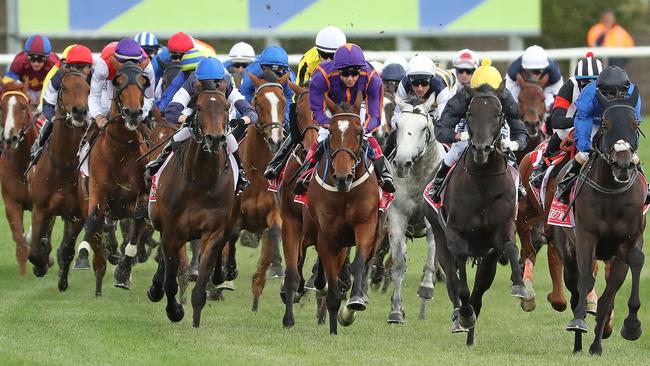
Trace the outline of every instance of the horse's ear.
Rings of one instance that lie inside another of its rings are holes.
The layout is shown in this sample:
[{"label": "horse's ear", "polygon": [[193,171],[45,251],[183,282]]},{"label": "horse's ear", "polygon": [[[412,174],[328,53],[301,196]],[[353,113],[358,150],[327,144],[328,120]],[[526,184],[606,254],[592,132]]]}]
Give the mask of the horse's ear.
[{"label": "horse's ear", "polygon": [[538,83],[539,85],[542,89],[548,84],[549,79],[549,75],[547,72],[539,81]]},{"label": "horse's ear", "polygon": [[639,97],[639,91],[637,86],[635,85],[632,87],[634,88],[630,97],[625,99],[626,103],[631,106],[631,107],[636,109],[636,107]]},{"label": "horse's ear", "polygon": [[363,96],[361,92],[362,91],[358,91],[355,100],[354,105],[355,111],[356,113],[360,113],[361,109],[361,105],[363,101]]},{"label": "horse's ear", "polygon": [[114,70],[118,70],[122,68],[124,65],[125,64],[121,63],[116,59],[114,54],[112,54],[111,56],[110,54],[109,61],[110,65]]},{"label": "horse's ear", "polygon": [[611,102],[605,97],[599,89],[596,89],[596,96],[598,101],[600,105],[603,110],[607,108]]},{"label": "horse's ear", "polygon": [[436,97],[435,93],[431,93],[431,94],[428,98],[423,105],[424,105],[424,111],[425,113],[429,111],[435,102],[436,101]]},{"label": "horse's ear", "polygon": [[516,80],[517,84],[521,87],[526,83],[521,74],[519,73],[517,73],[516,76]]},{"label": "horse's ear", "polygon": [[252,81],[255,87],[256,88],[263,84],[264,82],[265,81],[255,76],[253,73],[249,72],[248,71],[248,75],[249,77]]},{"label": "horse's ear", "polygon": [[139,63],[139,67],[143,70],[147,69],[146,68],[149,64],[151,62],[149,58],[148,57],[144,57],[146,58],[141,62]]},{"label": "horse's ear", "polygon": [[194,87],[195,95],[196,95],[200,94],[203,90],[203,85],[200,80],[196,79],[194,82]]},{"label": "horse's ear", "polygon": [[[506,88],[506,79],[502,80],[499,86],[496,90],[496,94],[499,96],[502,96]],[[518,76],[519,78],[519,75]]]},{"label": "horse's ear", "polygon": [[302,88],[295,83],[290,80],[288,80],[287,82],[290,89],[295,93],[293,94],[300,95],[302,92]]},{"label": "horse's ear", "polygon": [[324,97],[324,100],[328,110],[333,114],[336,114],[337,109],[338,111],[338,107],[326,94]]},{"label": "horse's ear", "polygon": [[278,79],[278,83],[284,85],[285,82],[289,80],[290,80],[290,73],[287,73]]}]

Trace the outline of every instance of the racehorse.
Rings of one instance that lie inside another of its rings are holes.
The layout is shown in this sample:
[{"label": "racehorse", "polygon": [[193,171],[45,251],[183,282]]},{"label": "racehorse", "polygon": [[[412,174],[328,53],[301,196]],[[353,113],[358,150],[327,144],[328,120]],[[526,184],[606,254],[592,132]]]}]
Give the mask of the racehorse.
[{"label": "racehorse", "polygon": [[[481,311],[483,295],[492,284],[496,271],[497,258],[504,251],[511,265],[512,296],[522,298],[526,297],[515,239],[516,182],[510,173],[505,153],[500,150],[501,130],[505,122],[499,97],[506,86],[503,82],[495,92],[490,88],[468,89],[471,97],[466,117],[469,139],[469,145],[450,174],[447,189],[444,195],[441,215],[427,217],[437,231],[444,225],[444,236],[439,232],[435,239],[443,239],[437,246],[437,255],[446,274],[448,294],[454,307],[452,332],[467,332],[466,345],[474,344],[475,322]],[[474,262],[478,264],[471,296],[467,281],[466,263],[469,257],[474,258]]]},{"label": "racehorse", "polygon": [[201,312],[206,302],[206,287],[210,275],[215,286],[225,281],[221,267],[222,251],[229,237],[228,233],[237,213],[235,207],[235,183],[226,144],[225,131],[229,106],[227,98],[223,92],[216,89],[205,88],[197,81],[196,115],[189,125],[192,137],[177,149],[156,182],[156,201],[149,204],[149,214],[156,229],[161,232],[161,248],[164,261],[160,262],[150,287],[147,292],[149,298],[155,302],[160,301],[165,293],[167,297],[166,315],[173,322],[179,322],[184,316],[183,306],[177,302],[175,297],[178,290],[177,276],[181,257],[185,254],[185,242],[196,239],[201,239],[201,255],[197,283],[192,292],[193,326],[199,328]]},{"label": "racehorse", "polygon": [[37,136],[37,130],[33,116],[29,98],[26,93],[28,83],[23,84],[17,83],[9,83],[4,85],[4,90],[0,102],[1,121],[0,136],[1,140],[0,151],[0,184],[7,218],[16,247],[15,253],[21,275],[26,276],[26,264],[29,253],[28,242],[24,236],[23,219],[24,210],[31,210],[32,202],[28,192],[27,185],[23,175],[30,161],[30,149]]},{"label": "racehorse", "polygon": [[525,125],[529,136],[529,140],[526,148],[515,152],[516,159],[519,164],[524,156],[535,149],[546,137],[542,129],[542,124],[544,120],[546,110],[545,103],[545,98],[543,88],[547,84],[549,76],[545,74],[538,82],[533,82],[525,81],[521,75],[517,74],[516,80],[520,88],[520,92],[518,97],[518,101],[521,118]]},{"label": "racehorse", "polygon": [[628,340],[637,340],[641,334],[641,324],[637,316],[640,305],[639,291],[641,271],[644,263],[643,244],[643,233],[646,222],[643,206],[647,188],[644,178],[640,177],[637,168],[639,160],[636,154],[638,139],[638,123],[635,110],[638,92],[634,92],[629,99],[609,101],[598,91],[597,98],[604,111],[602,121],[592,147],[594,151],[578,178],[574,200],[575,228],[556,229],[568,239],[560,245],[565,268],[565,282],[570,292],[574,319],[567,325],[566,330],[574,332],[574,352],[582,351],[582,334],[588,330],[585,320],[587,295],[593,287],[595,281],[592,271],[592,264],[595,259],[610,261],[610,270],[606,280],[606,287],[598,301],[596,317],[595,338],[589,349],[590,354],[602,354],[601,340],[610,336],[605,329],[610,320],[615,296],[625,279],[629,268],[632,275],[631,293],[628,302],[628,315],[621,328],[621,335]]},{"label": "racehorse", "polygon": [[383,112],[381,115],[381,123],[380,128],[376,130],[373,134],[378,140],[381,146],[386,138],[392,131],[392,123],[391,121],[394,114],[395,106],[396,108],[395,96],[397,89],[397,84],[393,82],[385,83],[383,103]]},{"label": "racehorse", "polygon": [[86,215],[84,241],[90,244],[94,252],[93,263],[96,279],[96,295],[100,296],[102,292],[102,283],[106,268],[106,260],[102,244],[102,225],[106,216],[112,219],[134,218],[136,224],[127,235],[129,244],[126,246],[125,253],[115,270],[115,287],[130,289],[130,272],[138,250],[134,243],[142,244],[148,197],[143,177],[146,160],[136,161],[146,152],[145,133],[138,130],[142,127],[139,120],[145,96],[145,91],[151,82],[144,71],[149,60],[138,65],[120,63],[111,57],[111,63],[117,71],[112,81],[115,90],[107,124],[95,136],[94,145],[87,154],[89,170],[88,185],[88,198],[84,200]]},{"label": "racehorse", "polygon": [[392,262],[392,279],[395,283],[390,312],[387,321],[391,323],[404,323],[404,311],[402,299],[402,283],[406,270],[406,238],[427,236],[428,252],[422,279],[417,294],[422,300],[420,318],[423,319],[426,302],[433,297],[435,264],[435,241],[424,213],[427,204],[421,199],[427,180],[441,160],[444,153],[442,145],[437,142],[433,136],[433,122],[428,112],[436,101],[433,93],[426,102],[418,99],[407,102],[397,97],[395,102],[403,109],[396,130],[396,144],[393,162],[396,174],[395,183],[398,188],[395,194],[395,199],[387,213],[388,230]]},{"label": "racehorse", "polygon": [[252,278],[253,312],[258,309],[259,299],[266,283],[266,272],[269,267],[274,251],[279,250],[281,235],[282,220],[278,206],[273,193],[268,191],[268,181],[263,175],[264,170],[284,139],[283,129],[286,101],[283,91],[283,83],[289,79],[289,73],[279,78],[273,72],[267,71],[260,78],[248,73],[256,89],[252,103],[259,117],[257,124],[248,126],[247,137],[240,143],[240,152],[246,174],[252,184],[241,194],[241,215],[236,227],[245,230],[262,235],[262,246],[256,270]]},{"label": "racehorse", "polygon": [[59,280],[58,287],[61,292],[68,288],[68,270],[74,257],[76,240],[84,225],[78,182],[79,176],[77,151],[87,125],[86,121],[88,110],[88,97],[90,90],[88,82],[89,68],[81,72],[62,68],[60,72],[62,77],[57,99],[57,111],[52,121],[53,125],[51,136],[44,147],[43,155],[27,174],[28,186],[33,203],[32,214],[32,236],[34,245],[32,245],[29,258],[34,265],[34,273],[38,276],[44,276],[48,268],[48,258],[52,247],[49,239],[56,216],[61,216],[64,221],[63,237],[57,255],[59,266]]},{"label": "racehorse", "polygon": [[[374,252],[376,244],[381,238],[379,230],[382,225],[379,215],[379,187],[372,167],[363,148],[363,128],[359,114],[361,106],[361,93],[358,93],[354,105],[347,104],[335,105],[329,98],[325,98],[326,107],[333,114],[329,122],[330,135],[326,144],[326,150],[318,164],[314,174],[315,181],[310,184],[307,193],[309,212],[317,231],[317,249],[320,263],[315,284],[317,289],[324,289],[323,270],[327,280],[327,307],[329,315],[330,334],[337,334],[337,318],[342,325],[346,326],[352,324],[358,311],[365,311],[367,302],[366,283],[366,267]],[[356,247],[355,256],[350,269],[354,279],[349,300],[339,313],[342,297],[338,282],[338,275],[352,245]]]}]

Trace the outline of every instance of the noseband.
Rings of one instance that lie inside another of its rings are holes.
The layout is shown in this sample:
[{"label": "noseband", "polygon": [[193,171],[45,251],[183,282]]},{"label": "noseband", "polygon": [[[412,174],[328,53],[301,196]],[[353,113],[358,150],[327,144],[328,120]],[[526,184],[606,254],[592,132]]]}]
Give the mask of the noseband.
[{"label": "noseband", "polygon": [[[505,117],[502,111],[502,104],[500,100],[497,96],[491,95],[479,95],[481,96],[476,96],[471,99],[469,105],[476,99],[493,99],[497,101],[499,108],[499,129],[496,135],[488,147],[490,152],[496,149],[498,151],[503,154],[500,150],[498,142],[501,136],[501,129],[503,128],[505,121]],[[468,107],[466,115],[467,127],[469,130],[469,123],[471,114]],[[470,135],[468,142],[468,146],[475,146]]]},{"label": "noseband", "polygon": [[[631,110],[636,117],[636,109],[628,104],[616,104],[608,107],[604,110],[603,115],[600,126],[598,131],[599,139],[599,144],[592,144],[592,147],[597,156],[606,162],[606,164],[610,167],[616,163],[613,158],[608,154],[603,152],[608,148],[603,146],[604,142],[605,132],[607,129],[605,123],[607,113],[616,108],[623,108]],[[630,149],[632,153],[636,153],[636,149],[632,148],[632,146],[630,143]],[[615,148],[613,145],[609,150],[609,152]],[[638,124],[636,130],[639,131]]]},{"label": "noseband", "polygon": [[[142,98],[144,98],[145,90],[149,87],[151,82],[148,77],[147,73],[138,66],[128,62],[127,64],[117,71],[112,81],[112,84],[115,88],[115,94],[114,99],[121,116],[125,121],[128,119],[127,110],[121,105],[121,93],[130,85],[136,85],[142,94]],[[123,75],[126,77],[126,81],[118,84],[118,77]],[[138,79],[139,76],[143,76],[146,81],[143,85]]]}]

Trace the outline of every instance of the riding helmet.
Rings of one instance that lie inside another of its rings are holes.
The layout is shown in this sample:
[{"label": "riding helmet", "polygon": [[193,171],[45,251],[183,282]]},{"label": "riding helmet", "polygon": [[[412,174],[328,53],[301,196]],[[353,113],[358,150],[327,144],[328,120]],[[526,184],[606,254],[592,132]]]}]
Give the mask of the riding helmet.
[{"label": "riding helmet", "polygon": [[384,81],[401,81],[405,77],[406,73],[405,69],[400,64],[394,63],[388,65],[384,67],[382,71],[381,78]]},{"label": "riding helmet", "polygon": [[260,56],[260,65],[274,65],[281,66],[287,68],[289,67],[288,56],[285,50],[281,47],[275,45],[265,48]]},{"label": "riding helmet", "polygon": [[475,71],[472,76],[470,84],[471,88],[477,88],[482,85],[487,84],[494,89],[498,88],[503,80],[501,75],[497,69],[492,65],[491,59],[487,58],[484,58],[481,64]]},{"label": "riding helmet", "polygon": [[178,32],[173,35],[169,38],[167,45],[169,52],[174,52],[183,53],[187,52],[195,47],[193,38],[189,35],[183,32]]},{"label": "riding helmet", "polygon": [[87,47],[83,45],[74,45],[69,51],[66,58],[66,64],[93,64],[93,58],[91,50]]},{"label": "riding helmet", "polygon": [[51,44],[48,38],[44,36],[40,35],[31,35],[27,40],[25,44],[25,52],[29,55],[42,55],[47,56],[51,51]]},{"label": "riding helmet", "polygon": [[577,80],[582,79],[596,79],[600,73],[603,69],[601,61],[595,57],[592,52],[588,52],[585,58],[579,60],[574,71],[574,75]]},{"label": "riding helmet", "polygon": [[254,61],[256,55],[254,50],[252,46],[247,43],[243,42],[238,42],[230,49],[229,56],[231,62],[236,63],[250,63]]},{"label": "riding helmet", "polygon": [[628,76],[626,72],[621,68],[615,65],[607,67],[599,74],[596,85],[599,90],[604,91],[613,91],[628,90],[630,85],[630,81]]},{"label": "riding helmet", "polygon": [[537,45],[534,45],[527,48],[524,52],[522,56],[522,68],[529,70],[535,70],[544,69],[549,66],[549,62],[548,57],[545,50],[541,47]]},{"label": "riding helmet", "polygon": [[364,66],[366,63],[365,57],[362,50],[358,45],[351,43],[346,43],[337,49],[334,55],[334,65],[336,69],[341,69],[352,66]]},{"label": "riding helmet", "polygon": [[181,71],[191,71],[195,70],[199,62],[204,58],[210,56],[207,50],[202,48],[194,48],[184,54],[181,59],[180,67]]},{"label": "riding helmet", "polygon": [[321,51],[327,53],[334,53],[338,48],[346,43],[346,37],[344,33],[338,28],[334,26],[327,26],[318,32],[316,37],[315,44],[316,48]]},{"label": "riding helmet", "polygon": [[142,59],[143,55],[143,51],[139,44],[134,40],[130,38],[124,38],[119,41],[115,48],[115,57],[117,61],[123,63],[127,61],[134,61],[138,62]]},{"label": "riding helmet", "polygon": [[223,65],[217,58],[209,56],[210,57],[204,57],[198,64],[196,68],[195,75],[197,80],[220,80],[224,78],[225,74],[225,69]]}]

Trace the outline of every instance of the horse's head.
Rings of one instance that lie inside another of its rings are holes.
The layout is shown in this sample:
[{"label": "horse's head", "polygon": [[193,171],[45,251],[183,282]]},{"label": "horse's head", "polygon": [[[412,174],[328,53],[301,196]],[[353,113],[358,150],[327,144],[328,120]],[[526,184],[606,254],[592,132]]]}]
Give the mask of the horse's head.
[{"label": "horse's head", "polygon": [[[392,92],[385,89],[384,93],[383,104],[383,112],[381,115],[381,124],[382,128],[377,131],[378,136],[381,137],[386,133],[390,133],[392,129],[391,122],[394,112],[396,104],[395,99],[395,93],[393,90]],[[385,85],[391,82],[385,82],[384,85]]]},{"label": "horse's head", "polygon": [[516,75],[517,82],[520,87],[520,91],[518,99],[519,101],[520,114],[525,125],[528,133],[531,139],[536,138],[541,131],[541,124],[543,120],[545,112],[545,98],[543,89],[548,82],[548,75],[544,75],[539,81],[533,82],[527,81],[519,74]]},{"label": "horse's head", "polygon": [[23,140],[28,129],[33,125],[30,112],[31,108],[29,98],[25,92],[22,84],[18,83],[5,84],[4,91],[2,96],[0,109],[1,113],[0,122],[1,120],[2,141],[12,149],[16,149],[21,141]]},{"label": "horse's head", "polygon": [[638,122],[635,107],[637,99],[634,92],[633,97],[626,99],[618,99],[611,101],[604,97],[600,91],[597,91],[597,97],[604,111],[600,131],[601,135],[597,153],[607,162],[611,168],[614,180],[620,183],[627,183],[634,175],[639,159],[636,153],[638,145]]},{"label": "horse's head", "polygon": [[435,102],[435,94],[432,93],[428,100],[424,101],[418,97],[406,102],[397,97],[395,102],[402,108],[402,112],[397,123],[395,155],[393,162],[396,167],[396,174],[400,177],[404,177],[408,176],[413,165],[416,160],[423,156],[432,138],[433,132],[433,124],[429,115],[429,111]]},{"label": "horse's head", "polygon": [[302,144],[304,148],[308,148],[314,144],[317,141],[319,128],[313,117],[310,106],[309,95],[309,91],[308,87],[300,88],[289,80],[289,84],[297,95],[296,102],[297,127],[302,139]]},{"label": "horse's head", "polygon": [[496,91],[487,85],[484,85],[475,90],[468,87],[471,98],[467,112],[466,119],[469,136],[469,145],[473,160],[477,164],[485,164],[488,160],[489,155],[494,151],[501,136],[501,130],[504,120],[502,109],[502,105],[499,97],[503,91],[506,83],[503,81]]},{"label": "horse's head", "polygon": [[162,83],[161,88],[162,92],[164,92],[170,84],[175,77],[179,74],[180,70],[180,65],[174,64],[167,66],[163,74],[162,79]]},{"label": "horse's head", "polygon": [[86,67],[81,69],[74,69],[67,66],[61,69],[62,77],[61,82],[61,86],[59,90],[57,106],[62,115],[65,115],[65,123],[70,126],[78,128],[84,126],[88,111],[88,97],[90,90],[88,79],[90,72],[90,68]]},{"label": "horse's head", "polygon": [[264,71],[263,75],[259,78],[249,72],[249,76],[253,82],[255,88],[255,92],[252,104],[258,115],[258,121],[255,126],[259,134],[263,135],[265,141],[271,151],[275,153],[279,148],[283,141],[284,137],[284,133],[283,129],[286,103],[286,99],[283,90],[283,84],[291,77],[288,73],[279,78],[271,71]]},{"label": "horse's head", "polygon": [[325,96],[325,102],[329,111],[333,114],[329,122],[329,140],[330,158],[332,170],[332,175],[336,188],[341,192],[348,192],[351,188],[352,183],[356,173],[356,168],[363,158],[362,143],[364,131],[359,114],[361,107],[362,95],[358,93],[354,105],[343,103],[336,105],[329,97]]},{"label": "horse's head", "polygon": [[224,92],[218,89],[214,84],[204,85],[210,83],[197,80],[195,86],[197,94],[195,106],[195,116],[190,125],[192,136],[196,142],[201,144],[205,150],[211,153],[216,153],[224,146],[226,141],[225,132],[230,105]]},{"label": "horse's head", "polygon": [[118,62],[113,55],[111,58],[111,62],[116,71],[115,75],[112,81],[115,91],[113,102],[114,107],[116,107],[116,111],[124,119],[125,125],[129,130],[135,130],[138,124],[138,118],[140,117],[144,103],[145,91],[150,85],[151,81],[144,70],[149,62],[149,58],[139,64],[131,62],[123,63]]}]

